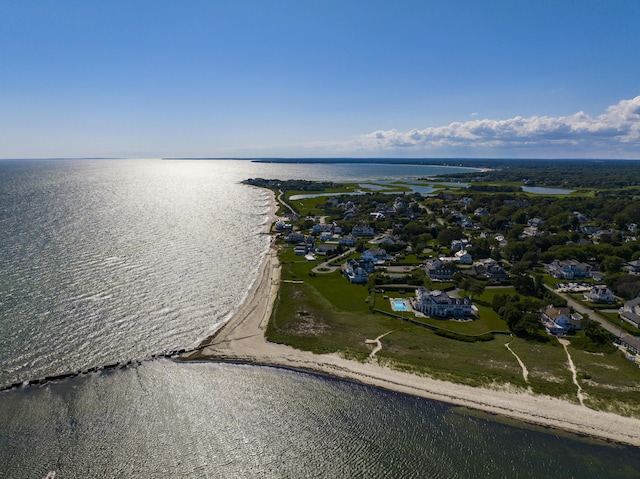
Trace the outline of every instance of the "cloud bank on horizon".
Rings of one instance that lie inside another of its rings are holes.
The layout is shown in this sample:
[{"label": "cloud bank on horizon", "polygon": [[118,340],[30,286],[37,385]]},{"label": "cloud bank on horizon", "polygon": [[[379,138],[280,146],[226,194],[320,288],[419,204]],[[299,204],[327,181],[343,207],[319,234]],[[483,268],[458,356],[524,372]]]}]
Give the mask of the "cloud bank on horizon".
[{"label": "cloud bank on horizon", "polygon": [[640,158],[640,95],[632,99],[624,100],[608,107],[603,114],[593,117],[581,111],[571,115],[558,117],[538,116],[525,117],[518,116],[504,120],[476,119],[464,122],[454,122],[447,125],[407,131],[387,130],[374,131],[338,145],[339,150],[376,154],[384,153],[425,154],[441,152],[473,152],[477,157],[488,154],[525,156],[534,157],[541,152],[554,153],[559,157],[580,156],[619,158]]}]

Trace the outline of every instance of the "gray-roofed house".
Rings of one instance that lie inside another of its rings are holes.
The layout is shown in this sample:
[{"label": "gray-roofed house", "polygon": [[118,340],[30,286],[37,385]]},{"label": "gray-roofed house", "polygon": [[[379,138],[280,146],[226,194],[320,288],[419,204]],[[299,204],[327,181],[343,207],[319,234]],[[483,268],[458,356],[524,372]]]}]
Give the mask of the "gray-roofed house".
[{"label": "gray-roofed house", "polygon": [[636,327],[640,328],[640,296],[634,299],[624,303],[623,307],[620,308],[619,313],[620,318],[633,325]]},{"label": "gray-roofed house", "polygon": [[610,289],[603,285],[596,285],[589,291],[584,293],[584,299],[596,303],[615,303],[615,297],[613,293]]}]

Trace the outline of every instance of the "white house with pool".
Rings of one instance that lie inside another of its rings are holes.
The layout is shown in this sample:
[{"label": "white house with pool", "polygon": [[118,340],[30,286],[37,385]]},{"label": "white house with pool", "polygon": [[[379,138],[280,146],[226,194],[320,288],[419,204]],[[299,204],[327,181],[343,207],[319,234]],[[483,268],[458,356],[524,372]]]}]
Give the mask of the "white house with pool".
[{"label": "white house with pool", "polygon": [[459,298],[450,296],[447,292],[438,290],[430,290],[424,287],[421,287],[416,290],[416,297],[412,304],[413,309],[431,317],[438,318],[469,318],[475,315],[477,308],[473,306],[471,298]]}]

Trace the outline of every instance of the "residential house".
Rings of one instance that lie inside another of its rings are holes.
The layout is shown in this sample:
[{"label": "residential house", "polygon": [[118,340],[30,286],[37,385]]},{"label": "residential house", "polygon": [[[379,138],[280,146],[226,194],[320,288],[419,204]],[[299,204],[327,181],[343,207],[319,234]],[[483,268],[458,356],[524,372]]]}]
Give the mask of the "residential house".
[{"label": "residential house", "polygon": [[613,293],[610,289],[603,285],[598,285],[593,287],[590,291],[584,293],[584,300],[591,301],[597,303],[615,303],[615,298]]},{"label": "residential house", "polygon": [[623,270],[635,275],[640,275],[640,260],[635,260],[627,263],[623,266]]},{"label": "residential house", "polygon": [[460,250],[455,253],[454,256],[448,257],[443,255],[439,256],[439,260],[445,263],[471,264],[472,264],[472,256],[465,250]]},{"label": "residential house", "polygon": [[333,239],[333,233],[329,231],[325,231],[320,234],[320,241],[324,242],[329,241]]},{"label": "residential house", "polygon": [[480,207],[475,209],[474,211],[474,215],[480,217],[485,217],[490,215],[488,208],[485,205],[484,207]]},{"label": "residential house", "polygon": [[357,225],[352,228],[352,234],[355,236],[374,236],[375,232],[373,228],[365,224],[359,224],[361,225]]},{"label": "residential house", "polygon": [[337,248],[337,245],[333,244],[322,244],[316,248],[316,252],[321,255],[325,255],[328,253],[334,252]]},{"label": "residential house", "polygon": [[505,269],[496,261],[490,258],[473,263],[473,270],[477,276],[486,277],[493,281],[501,282],[509,279],[509,276]]},{"label": "residential house", "polygon": [[309,251],[307,243],[302,242],[302,243],[297,244],[294,248],[294,254],[297,255],[302,255],[302,256],[306,255]]},{"label": "residential house", "polygon": [[364,267],[357,260],[351,259],[344,263],[341,268],[342,273],[346,275],[351,283],[366,283],[368,280],[368,273]]},{"label": "residential house", "polygon": [[531,227],[535,227],[537,228],[539,227],[543,224],[543,220],[539,218],[535,218],[528,220],[527,224]]},{"label": "residential house", "polygon": [[355,246],[357,239],[356,237],[350,234],[339,238],[338,243],[339,245],[346,246]]},{"label": "residential house", "polygon": [[472,264],[472,257],[465,249],[458,251],[454,254],[455,259],[456,257],[456,262],[462,264]]},{"label": "residential house", "polygon": [[425,264],[425,273],[431,280],[436,281],[451,281],[456,271],[455,267],[451,267],[451,263],[445,263],[438,259],[428,260]]},{"label": "residential house", "polygon": [[600,230],[599,229],[597,226],[593,225],[585,225],[580,228],[583,233],[591,235],[596,233]]},{"label": "residential house", "polygon": [[299,232],[293,232],[288,235],[284,237],[284,241],[288,243],[295,244],[306,241],[305,240],[305,235]]},{"label": "residential house", "polygon": [[361,258],[360,256],[361,261],[370,262],[374,264],[382,264],[389,259],[385,249],[378,248],[370,248],[362,253]]},{"label": "residential house", "polygon": [[624,303],[623,307],[620,308],[619,313],[620,318],[635,326],[636,327],[640,328],[640,296],[634,299]]},{"label": "residential house", "polygon": [[542,313],[541,318],[541,322],[548,333],[558,336],[564,335],[575,330],[582,329],[582,315],[567,307],[563,308],[558,308],[549,304]]},{"label": "residential house", "polygon": [[577,218],[579,222],[582,222],[587,220],[588,219],[586,215],[577,211],[573,211],[572,213],[573,217]]},{"label": "residential house", "polygon": [[333,225],[328,223],[318,223],[313,225],[312,229],[313,233],[322,233],[327,232],[332,233],[333,231]]},{"label": "residential house", "polygon": [[454,193],[445,192],[442,192],[438,193],[437,198],[443,200],[448,201],[452,201],[457,199],[459,197]]},{"label": "residential house", "polygon": [[275,229],[278,231],[292,230],[292,225],[282,220],[278,220],[275,224]]},{"label": "residential house", "polygon": [[578,278],[586,278],[591,276],[592,266],[588,264],[580,262],[576,260],[571,260],[561,261],[556,259],[551,263],[545,266],[545,271],[556,278],[563,279],[568,279],[570,280]]},{"label": "residential house", "polygon": [[456,240],[452,240],[451,246],[451,250],[454,251],[465,250],[472,245],[469,241],[468,239],[464,238],[462,239]]},{"label": "residential house", "polygon": [[446,292],[438,290],[430,290],[424,287],[421,287],[416,290],[416,297],[412,303],[414,309],[428,316],[436,318],[466,318],[471,317],[474,313],[475,309],[470,298],[456,298],[448,295]]}]

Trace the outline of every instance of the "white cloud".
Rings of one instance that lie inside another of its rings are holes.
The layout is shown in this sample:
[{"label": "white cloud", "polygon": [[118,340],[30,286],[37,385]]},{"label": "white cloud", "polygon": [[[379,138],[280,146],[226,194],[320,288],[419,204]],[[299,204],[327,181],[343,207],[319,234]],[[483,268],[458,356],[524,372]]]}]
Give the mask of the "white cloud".
[{"label": "white cloud", "polygon": [[572,151],[584,151],[589,150],[601,155],[610,151],[611,157],[640,156],[640,95],[630,100],[624,100],[607,108],[606,112],[594,118],[583,112],[561,117],[534,116],[526,118],[518,116],[504,120],[476,119],[464,122],[455,122],[447,125],[407,131],[381,130],[362,135],[351,141],[341,144],[339,149],[380,154],[384,152],[406,152],[425,153],[441,151],[473,151],[477,153],[484,151],[515,151],[534,154],[536,150],[565,151],[567,156],[572,156]]}]

